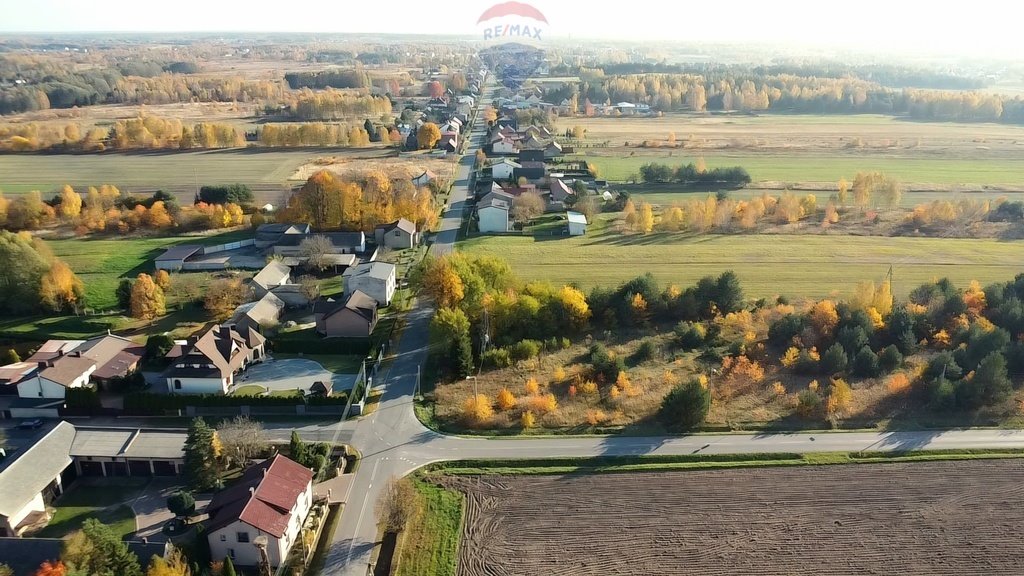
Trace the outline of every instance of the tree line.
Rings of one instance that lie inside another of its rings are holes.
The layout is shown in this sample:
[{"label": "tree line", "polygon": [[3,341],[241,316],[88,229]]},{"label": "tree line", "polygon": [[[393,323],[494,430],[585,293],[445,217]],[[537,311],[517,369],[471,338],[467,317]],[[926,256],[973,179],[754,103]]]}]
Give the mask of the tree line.
[{"label": "tree line", "polygon": [[298,120],[338,120],[355,117],[365,118],[369,117],[378,118],[392,113],[392,102],[386,97],[356,94],[330,89],[314,92],[306,87],[298,93],[289,96],[289,115]]},{"label": "tree line", "polygon": [[70,122],[62,127],[32,123],[0,125],[0,151],[25,152],[44,150],[78,152],[98,152],[106,150],[165,149],[207,149],[245,146],[245,134],[230,124],[201,122],[193,125],[184,124],[181,120],[147,115],[136,118],[115,121],[111,128],[93,127],[83,132],[79,124]]},{"label": "tree line", "polygon": [[321,170],[311,176],[304,185],[291,195],[277,217],[278,221],[308,222],[318,230],[345,230],[371,232],[377,225],[404,218],[416,223],[418,230],[429,229],[437,222],[437,210],[431,188],[417,188],[406,177],[392,179],[390,175],[378,170],[341,177],[328,170]]},{"label": "tree line", "polygon": [[84,285],[64,262],[57,258],[44,241],[25,232],[15,233],[0,229],[0,308],[0,313],[13,316],[45,311],[56,312],[79,311],[84,305]]},{"label": "tree line", "polygon": [[687,186],[707,186],[712,185],[741,186],[751,183],[751,178],[748,172],[741,166],[708,168],[703,165],[703,159],[696,163],[688,163],[675,168],[664,164],[654,163],[648,163],[641,166],[638,173],[644,182],[659,183],[675,182]]}]

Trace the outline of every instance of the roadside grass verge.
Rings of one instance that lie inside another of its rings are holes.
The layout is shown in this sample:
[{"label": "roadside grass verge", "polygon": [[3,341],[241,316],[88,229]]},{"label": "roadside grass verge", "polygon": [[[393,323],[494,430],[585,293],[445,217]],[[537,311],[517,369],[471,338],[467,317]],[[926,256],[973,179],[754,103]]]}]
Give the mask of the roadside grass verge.
[{"label": "roadside grass verge", "polygon": [[397,576],[454,576],[456,572],[459,540],[461,535],[464,498],[461,493],[450,491],[418,478],[414,478],[414,484],[421,497],[421,507],[402,535],[401,549],[396,552],[397,560],[393,573]]}]

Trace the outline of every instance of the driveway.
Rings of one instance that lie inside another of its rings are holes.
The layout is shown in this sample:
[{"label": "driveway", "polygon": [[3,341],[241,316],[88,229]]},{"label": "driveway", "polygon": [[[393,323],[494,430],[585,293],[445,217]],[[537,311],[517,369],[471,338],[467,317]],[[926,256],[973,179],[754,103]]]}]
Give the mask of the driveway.
[{"label": "driveway", "polygon": [[[182,488],[180,480],[160,479],[155,478],[150,482],[139,496],[129,504],[136,514],[136,532],[132,539],[139,540],[145,538],[150,542],[167,542],[167,537],[162,531],[164,525],[175,517],[166,507],[167,498]],[[196,495],[196,515],[202,514],[209,503],[209,495]]]},{"label": "driveway", "polygon": [[277,360],[270,358],[264,362],[251,367],[236,380],[236,388],[249,385],[258,385],[270,391],[288,391],[302,388],[307,394],[312,384],[317,381],[333,381],[334,390],[351,390],[355,382],[355,374],[343,375],[335,374],[325,369],[317,362],[306,359],[285,359]]}]

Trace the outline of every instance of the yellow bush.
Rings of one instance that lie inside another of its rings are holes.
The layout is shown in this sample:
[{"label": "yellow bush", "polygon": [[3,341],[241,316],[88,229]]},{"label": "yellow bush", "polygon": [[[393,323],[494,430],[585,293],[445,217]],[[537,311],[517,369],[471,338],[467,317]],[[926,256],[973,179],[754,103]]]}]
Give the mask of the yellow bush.
[{"label": "yellow bush", "polygon": [[910,387],[910,378],[904,373],[897,373],[892,375],[891,375],[886,384],[889,392],[896,394],[906,392]]},{"label": "yellow bush", "polygon": [[795,365],[800,353],[799,349],[796,347],[789,347],[781,359],[781,364],[785,367],[790,368]]},{"label": "yellow bush", "polygon": [[817,380],[812,380],[808,385],[808,390],[812,391],[813,392],[817,392],[819,388],[819,384]]},{"label": "yellow bush", "polygon": [[586,414],[586,420],[590,426],[594,426],[603,422],[607,419],[607,415],[602,411],[598,409],[589,409]]},{"label": "yellow bush", "polygon": [[784,385],[779,381],[777,381],[772,384],[772,389],[775,394],[781,396],[786,394],[786,389]]},{"label": "yellow bush", "polygon": [[555,370],[551,379],[555,382],[563,382],[566,378],[566,372],[563,367],[559,366]]},{"label": "yellow bush", "polygon": [[579,392],[583,394],[590,395],[596,394],[598,391],[598,387],[596,383],[592,380],[588,380],[579,385]]},{"label": "yellow bush", "polygon": [[514,408],[517,404],[514,394],[506,388],[502,388],[497,395],[496,400],[497,407],[501,411],[505,411]]},{"label": "yellow bush", "polygon": [[525,394],[531,396],[535,396],[539,394],[539,384],[535,377],[530,377],[525,384]]},{"label": "yellow bush", "polygon": [[493,416],[493,409],[489,398],[481,393],[475,396],[471,396],[464,401],[462,414],[464,421],[471,425],[476,426],[482,425],[488,422]]},{"label": "yellow bush", "polygon": [[545,414],[557,410],[558,405],[557,400],[553,394],[549,393],[543,395],[531,396],[527,401],[527,408],[529,412],[534,412],[540,414]]},{"label": "yellow bush", "polygon": [[522,414],[520,421],[521,425],[524,429],[534,428],[536,424],[534,413],[527,411]]}]

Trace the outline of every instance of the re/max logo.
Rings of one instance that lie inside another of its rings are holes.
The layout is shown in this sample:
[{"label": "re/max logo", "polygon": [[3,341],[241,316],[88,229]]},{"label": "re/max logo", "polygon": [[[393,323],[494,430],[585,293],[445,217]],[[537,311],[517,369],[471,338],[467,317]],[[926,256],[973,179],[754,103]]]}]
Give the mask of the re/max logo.
[{"label": "re/max logo", "polygon": [[484,29],[484,40],[505,37],[520,37],[531,38],[537,40],[541,39],[542,28],[525,25],[513,24],[508,24],[504,25],[498,25]]}]

